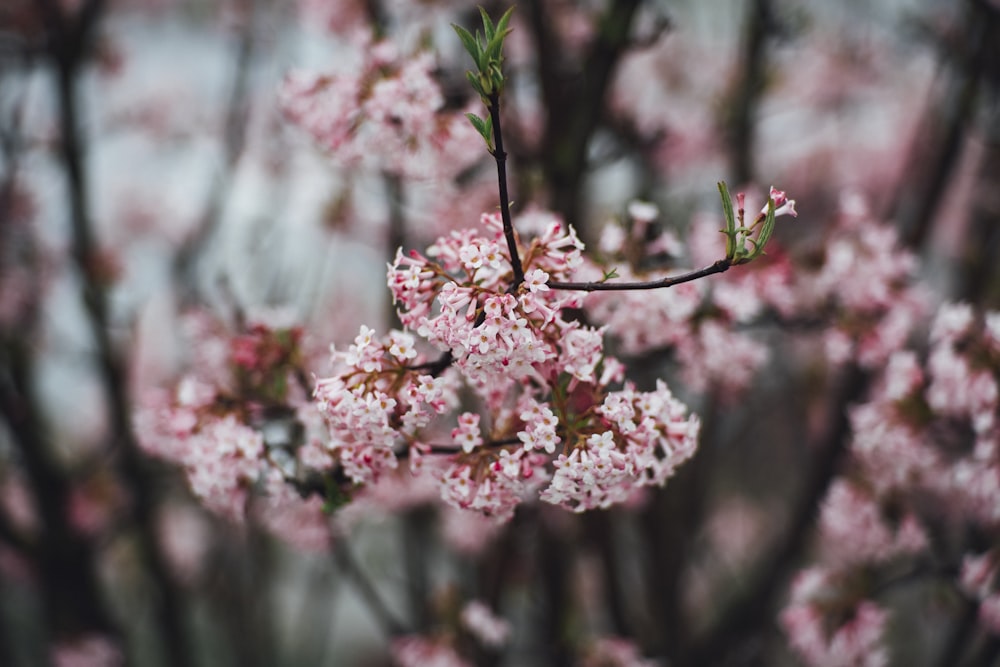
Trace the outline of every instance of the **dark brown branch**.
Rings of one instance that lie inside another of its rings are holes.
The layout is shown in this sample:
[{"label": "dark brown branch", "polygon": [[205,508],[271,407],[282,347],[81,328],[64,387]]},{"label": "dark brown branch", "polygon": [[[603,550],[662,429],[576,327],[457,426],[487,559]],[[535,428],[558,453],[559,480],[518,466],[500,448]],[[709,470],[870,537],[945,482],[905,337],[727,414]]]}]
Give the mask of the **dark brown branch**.
[{"label": "dark brown branch", "polygon": [[405,577],[405,585],[410,608],[411,626],[416,633],[426,633],[431,629],[434,620],[431,605],[431,588],[430,577],[432,557],[431,544],[433,525],[433,513],[424,505],[410,510],[401,517],[400,535],[402,551],[405,555],[403,566]]},{"label": "dark brown branch", "polygon": [[507,154],[504,149],[502,135],[499,102],[499,93],[494,93],[490,98],[489,111],[491,119],[494,139],[494,148],[493,153],[497,166],[500,203],[500,208],[504,233],[510,255],[510,259],[513,272],[513,280],[510,288],[512,292],[518,288],[524,279],[523,267],[520,259],[511,217],[506,168]]},{"label": "dark brown branch", "polygon": [[749,8],[740,56],[740,75],[734,85],[733,98],[729,105],[730,112],[726,122],[726,131],[731,159],[732,179],[735,184],[744,184],[753,180],[754,170],[753,160],[755,145],[755,114],[763,90],[767,64],[766,52],[767,38],[773,21],[770,0],[753,0]]},{"label": "dark brown branch", "polygon": [[940,46],[942,60],[952,66],[950,77],[930,102],[918,129],[906,163],[908,167],[889,207],[890,216],[898,220],[902,238],[907,245],[919,249],[931,235],[934,221],[948,186],[955,178],[955,173],[965,147],[965,140],[975,119],[976,111],[981,105],[990,72],[996,70],[995,60],[991,63],[991,52],[995,51],[1000,15],[989,3],[971,1],[965,3],[963,15],[950,38],[946,38]]},{"label": "dark brown branch", "polygon": [[710,665],[722,662],[728,653],[736,650],[748,639],[760,632],[763,625],[771,621],[775,602],[784,591],[784,583],[801,556],[811,535],[820,504],[839,470],[839,464],[847,449],[850,427],[846,407],[864,394],[869,382],[869,375],[853,365],[846,370],[830,403],[829,423],[821,443],[816,448],[816,453],[810,468],[806,473],[803,491],[795,506],[793,515],[782,536],[758,569],[750,584],[721,614],[717,622],[701,639],[693,651],[691,664]]},{"label": "dark brown branch", "polygon": [[424,371],[434,377],[438,376],[453,364],[454,358],[450,350],[443,353],[437,360],[416,365],[409,367],[409,371]]},{"label": "dark brown branch", "polygon": [[629,607],[627,603],[629,599],[622,581],[622,559],[619,553],[620,541],[615,532],[615,526],[622,518],[615,516],[612,510],[590,511],[583,518],[583,524],[587,532],[588,540],[598,554],[603,578],[603,596],[612,630],[617,636],[635,636],[631,630],[632,620]]},{"label": "dark brown branch", "polygon": [[605,108],[607,93],[617,66],[626,50],[631,46],[630,36],[633,19],[643,0],[614,0],[597,20],[597,33],[581,64],[569,62],[559,41],[550,16],[551,9],[543,2],[529,2],[531,36],[537,55],[537,74],[541,87],[542,101],[547,113],[544,135],[540,152],[546,182],[551,188],[551,207],[569,224],[582,231],[586,241],[586,229],[582,229],[580,212],[582,183],[587,170],[587,151]]},{"label": "dark brown branch", "polygon": [[66,512],[71,492],[71,480],[52,455],[48,435],[34,389],[34,354],[24,340],[4,340],[0,346],[0,416],[6,424],[30,484],[33,503],[39,514],[40,531],[35,543],[33,566],[37,573],[44,601],[44,612],[55,639],[75,634],[97,632],[118,638],[122,635],[107,605],[97,575],[97,555],[93,544],[72,527]]},{"label": "dark brown branch", "polygon": [[93,0],[82,7],[75,21],[70,21],[52,1],[39,0],[39,9],[49,31],[48,47],[55,74],[60,127],[60,156],[68,187],[68,203],[72,234],[71,253],[82,284],[81,298],[96,349],[96,361],[106,395],[113,449],[117,455],[119,473],[129,488],[133,503],[133,516],[141,550],[150,574],[157,587],[157,614],[160,627],[164,633],[163,643],[172,664],[185,665],[191,662],[181,608],[180,595],[157,541],[154,493],[132,429],[130,403],[127,391],[127,376],[123,358],[114,347],[109,332],[109,310],[105,287],[96,271],[97,245],[91,223],[84,159],[85,145],[80,126],[77,86],[89,44],[101,15],[103,1]]},{"label": "dark brown branch", "polygon": [[566,282],[550,281],[547,285],[551,289],[594,292],[592,291],[610,291],[643,290],[665,288],[692,281],[715,274],[722,273],[728,270],[732,265],[730,259],[722,259],[709,266],[689,273],[667,277],[657,280],[626,283],[600,282]]}]

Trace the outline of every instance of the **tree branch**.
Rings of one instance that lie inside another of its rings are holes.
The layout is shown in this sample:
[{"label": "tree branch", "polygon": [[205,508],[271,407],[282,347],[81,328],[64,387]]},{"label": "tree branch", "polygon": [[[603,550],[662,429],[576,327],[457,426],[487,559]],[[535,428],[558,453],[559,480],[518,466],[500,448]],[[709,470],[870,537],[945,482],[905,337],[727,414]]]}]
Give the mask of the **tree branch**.
[{"label": "tree branch", "polygon": [[138,533],[140,547],[151,577],[157,584],[157,614],[165,648],[173,664],[186,665],[191,662],[181,611],[180,595],[157,543],[154,494],[141,458],[132,425],[124,361],[113,345],[109,331],[108,301],[105,287],[97,273],[95,260],[97,247],[91,223],[84,159],[85,146],[80,126],[77,87],[80,72],[85,63],[87,45],[92,37],[102,13],[103,1],[86,2],[72,23],[51,0],[39,0],[39,8],[49,30],[48,49],[55,73],[60,129],[60,156],[67,183],[71,229],[71,254],[82,284],[81,299],[96,349],[97,364],[106,396],[112,449],[117,453],[119,473],[128,487],[133,500],[134,525]]},{"label": "tree branch", "polygon": [[722,259],[707,267],[684,274],[666,277],[658,280],[626,283],[598,282],[566,282],[550,281],[547,285],[551,289],[592,292],[597,291],[610,291],[643,290],[665,288],[692,281],[715,274],[722,273],[728,270],[732,265],[730,259]]},{"label": "tree branch", "polygon": [[523,281],[524,277],[523,269],[517,248],[516,239],[511,217],[506,169],[507,154],[504,149],[502,135],[499,102],[499,93],[493,93],[490,97],[489,111],[492,124],[494,143],[495,148],[493,153],[497,166],[500,203],[500,208],[504,233],[510,255],[510,259],[513,272],[513,279],[510,289],[511,293],[517,289]]},{"label": "tree branch", "polygon": [[851,428],[845,407],[864,394],[869,382],[869,375],[855,366],[850,366],[840,380],[839,388],[830,402],[829,425],[807,473],[803,493],[795,507],[793,515],[783,535],[758,570],[750,585],[720,615],[718,620],[701,639],[693,650],[692,664],[705,665],[720,663],[727,654],[735,650],[773,618],[770,614],[778,597],[784,590],[783,583],[801,555],[813,528],[820,504],[839,469],[839,464],[846,451]]}]

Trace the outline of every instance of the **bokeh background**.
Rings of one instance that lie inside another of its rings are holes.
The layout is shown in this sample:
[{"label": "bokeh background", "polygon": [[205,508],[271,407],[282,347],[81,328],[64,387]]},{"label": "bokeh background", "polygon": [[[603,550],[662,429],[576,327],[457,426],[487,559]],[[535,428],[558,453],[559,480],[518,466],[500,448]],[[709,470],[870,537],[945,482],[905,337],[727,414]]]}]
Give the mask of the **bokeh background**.
[{"label": "bokeh background", "polygon": [[[201,507],[178,466],[144,452],[142,410],[193,368],[224,368],[229,343],[252,322],[302,327],[305,368],[321,377],[327,347],[351,342],[362,322],[383,331],[394,323],[384,269],[399,246],[423,248],[439,234],[470,225],[497,204],[492,163],[477,139],[457,148],[454,168],[438,168],[429,157],[370,142],[349,158],[321,138],[322,108],[310,122],[291,82],[304,73],[350,73],[366,67],[370,40],[388,39],[405,59],[430,52],[443,114],[476,108],[462,72],[470,66],[449,24],[476,25],[477,3],[460,0],[231,0],[4,0],[0,19],[0,665],[389,665],[392,638],[411,633],[447,635],[464,600],[484,597],[512,625],[503,650],[468,649],[469,665],[641,664],[587,653],[581,636],[628,636],[653,665],[800,665],[776,622],[796,570],[815,557],[816,510],[844,458],[822,450],[848,406],[864,399],[867,383],[831,372],[811,336],[829,323],[766,316],[739,328],[769,355],[736,387],[714,376],[691,383],[691,369],[663,350],[633,356],[631,367],[641,385],[664,376],[707,424],[699,455],[671,483],[633,507],[579,516],[527,506],[504,528],[444,507],[427,489],[389,490],[360,497],[319,524],[292,508],[234,523]],[[1000,309],[1000,5],[990,0],[709,0],[532,0],[518,3],[507,48],[510,171],[517,209],[548,208],[576,227],[589,247],[600,248],[607,222],[628,228],[630,201],[656,204],[655,231],[683,247],[698,218],[718,216],[716,181],[761,194],[773,183],[798,201],[798,218],[779,225],[774,256],[817,266],[846,196],[898,233],[898,251],[912,253],[928,303],[956,300]],[[997,636],[979,630],[954,592],[923,580],[888,591],[886,604],[897,611],[886,641],[895,665],[997,664]],[[509,3],[483,2],[497,16]]]}]

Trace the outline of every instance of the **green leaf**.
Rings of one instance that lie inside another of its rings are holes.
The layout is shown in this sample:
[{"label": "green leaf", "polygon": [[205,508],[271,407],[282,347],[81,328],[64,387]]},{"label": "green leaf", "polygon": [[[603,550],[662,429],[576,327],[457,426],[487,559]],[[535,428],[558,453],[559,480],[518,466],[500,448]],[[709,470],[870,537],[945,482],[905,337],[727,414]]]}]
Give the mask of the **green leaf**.
[{"label": "green leaf", "polygon": [[480,135],[486,138],[485,129],[486,131],[486,121],[473,113],[470,112],[465,114],[465,115]]},{"label": "green leaf", "polygon": [[726,226],[724,232],[727,236],[726,249],[726,259],[734,260],[737,247],[736,240],[736,221],[733,207],[731,197],[725,182],[718,182],[718,188],[722,202],[723,210],[726,222]]},{"label": "green leaf", "polygon": [[466,76],[473,88],[480,96],[484,98],[488,96],[480,82],[480,77],[477,73],[470,71],[466,71]]},{"label": "green leaf", "polygon": [[494,91],[498,92],[502,91],[504,84],[504,78],[499,62],[491,62],[489,66],[488,74],[490,78],[491,84]]},{"label": "green leaf", "polygon": [[[474,88],[484,100],[488,99],[493,90],[492,84],[489,78],[485,74],[481,73],[475,76],[475,82],[473,85]],[[488,101],[483,103],[488,106]]]},{"label": "green leaf", "polygon": [[465,113],[466,116],[477,131],[482,137],[486,143],[488,148],[491,153],[494,151],[493,138],[492,117],[488,117],[484,119],[479,117],[473,113]]},{"label": "green leaf", "polygon": [[348,503],[351,499],[350,494],[341,489],[333,479],[329,476],[324,476],[324,483],[325,491],[322,511],[326,514],[331,514]]},{"label": "green leaf", "polygon": [[515,7],[511,6],[503,15],[496,25],[496,34],[501,35],[501,39],[507,35],[511,30],[508,26]]},{"label": "green leaf", "polygon": [[754,258],[764,253],[764,248],[773,233],[775,222],[775,204],[773,199],[769,198],[768,201],[767,214],[760,231],[755,242],[755,251],[751,258]]},{"label": "green leaf", "polygon": [[479,8],[482,19],[484,29],[486,33],[486,42],[492,41],[494,35],[496,31],[496,27],[494,25],[485,9],[481,5]]},{"label": "green leaf", "polygon": [[503,31],[498,31],[487,43],[484,50],[486,62],[491,63],[495,62],[499,63],[503,61],[502,51],[505,38],[512,30],[506,27]]},{"label": "green leaf", "polygon": [[480,45],[474,36],[459,25],[453,23],[452,26],[476,65],[477,69],[482,69],[483,63],[483,53]]},{"label": "green leaf", "polygon": [[484,61],[489,65],[500,62],[503,43],[503,36],[498,36],[489,42],[484,49]]}]

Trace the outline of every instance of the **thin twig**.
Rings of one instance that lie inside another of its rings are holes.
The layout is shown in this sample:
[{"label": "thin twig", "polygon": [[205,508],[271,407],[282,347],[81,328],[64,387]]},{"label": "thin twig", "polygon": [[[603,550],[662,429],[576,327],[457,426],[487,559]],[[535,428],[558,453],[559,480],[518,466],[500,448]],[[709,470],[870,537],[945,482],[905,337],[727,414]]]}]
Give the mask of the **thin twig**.
[{"label": "thin twig", "polygon": [[450,349],[441,355],[438,359],[412,366],[410,366],[408,370],[417,372],[424,371],[433,377],[437,377],[445,370],[453,364],[454,358]]},{"label": "thin twig", "polygon": [[665,288],[692,281],[711,275],[725,272],[733,265],[730,259],[721,259],[711,265],[695,271],[675,276],[666,277],[658,280],[624,283],[602,282],[565,282],[551,281],[546,284],[551,289],[585,291],[589,292],[598,291],[610,291],[641,290]]},{"label": "thin twig", "polygon": [[508,246],[513,274],[513,280],[510,288],[512,292],[518,288],[524,279],[523,269],[517,248],[516,239],[511,218],[506,169],[507,154],[504,149],[502,135],[499,102],[499,93],[495,93],[490,96],[489,110],[492,124],[494,143],[494,149],[493,153],[497,166],[501,215],[502,219],[505,238]]}]

